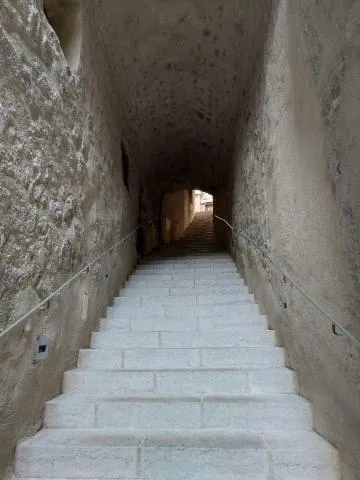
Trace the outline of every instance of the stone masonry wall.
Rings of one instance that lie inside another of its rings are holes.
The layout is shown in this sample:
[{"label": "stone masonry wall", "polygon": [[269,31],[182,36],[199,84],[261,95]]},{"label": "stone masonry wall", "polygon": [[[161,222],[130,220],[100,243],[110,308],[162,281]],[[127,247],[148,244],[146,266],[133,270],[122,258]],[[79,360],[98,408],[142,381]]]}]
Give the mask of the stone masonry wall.
[{"label": "stone masonry wall", "polygon": [[[91,260],[133,229],[137,222],[137,193],[137,174],[131,163],[129,173],[129,193],[123,184],[121,164],[121,128],[117,101],[106,73],[107,67],[101,44],[96,35],[96,20],[89,11],[84,12],[80,23],[82,44],[77,70],[71,71],[63,55],[57,37],[47,21],[39,0],[2,0],[0,7],[0,169],[0,325],[2,331]],[[0,338],[0,478],[5,475],[18,440],[34,433],[41,425],[41,413],[45,401],[59,393],[63,371],[75,365],[78,349],[88,344],[90,334],[109,302],[131,270],[136,259],[136,238],[133,237],[91,268],[88,274],[84,274],[43,310]],[[33,362],[37,335],[47,335],[50,340],[50,352],[47,361]]]},{"label": "stone masonry wall", "polygon": [[[360,119],[359,81],[360,62],[358,57],[360,12],[358,2],[310,1],[281,0],[274,14],[273,30],[268,41],[264,62],[259,64],[243,114],[243,124],[239,131],[239,141],[234,163],[233,225],[246,233],[276,260],[278,264],[318,302],[355,335],[360,336],[359,315],[359,241],[360,221],[359,217],[360,149],[358,130]],[[270,324],[277,331],[279,343],[286,348],[288,365],[297,371],[300,393],[313,402],[314,424],[318,432],[340,449],[342,480],[358,480],[360,470],[360,352],[346,339],[333,334],[329,323],[259,254],[239,239],[235,247],[236,260],[248,283],[269,318]]]}]

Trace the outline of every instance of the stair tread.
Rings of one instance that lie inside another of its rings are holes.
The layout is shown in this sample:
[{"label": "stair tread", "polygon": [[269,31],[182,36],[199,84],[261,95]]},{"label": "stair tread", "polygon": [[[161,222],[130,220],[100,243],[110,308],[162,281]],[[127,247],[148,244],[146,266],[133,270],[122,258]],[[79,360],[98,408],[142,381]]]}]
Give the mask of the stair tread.
[{"label": "stair tread", "polygon": [[54,428],[44,428],[34,436],[20,443],[19,447],[31,446],[48,447],[52,445],[61,445],[70,446],[79,445],[94,446],[98,445],[117,446],[168,446],[170,442],[173,447],[177,446],[181,447],[228,448],[229,446],[241,448],[293,450],[311,450],[318,448],[331,453],[335,449],[314,432],[294,431],[289,432],[279,430],[263,433],[232,429],[181,429],[149,430],[143,429],[135,430],[107,428],[100,429]]}]

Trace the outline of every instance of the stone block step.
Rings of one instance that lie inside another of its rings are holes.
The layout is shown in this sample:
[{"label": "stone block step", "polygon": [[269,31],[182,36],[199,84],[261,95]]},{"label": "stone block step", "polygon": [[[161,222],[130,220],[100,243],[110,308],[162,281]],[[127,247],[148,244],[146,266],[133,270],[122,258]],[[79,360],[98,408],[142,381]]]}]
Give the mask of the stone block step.
[{"label": "stone block step", "polygon": [[284,354],[283,349],[274,347],[234,347],[232,348],[159,348],[105,349],[89,349],[80,351],[78,363],[78,367],[82,369],[106,370],[133,369],[152,370],[163,369],[179,369],[218,368],[275,368],[284,366]]},{"label": "stone block step", "polygon": [[[176,317],[156,316],[140,317],[122,316],[118,318],[109,318],[100,320],[100,328],[102,332],[108,330],[109,336],[114,334],[113,330],[117,329],[118,332],[140,331],[169,331],[173,332],[200,331],[204,332],[209,331],[228,331],[232,330],[234,333],[243,331],[249,334],[258,334],[260,330],[266,331],[266,317],[257,315],[243,315],[238,317],[231,316],[211,317],[199,318],[194,316]],[[93,333],[94,338],[98,337],[97,333]],[[122,338],[118,336],[111,341]]]},{"label": "stone block step", "polygon": [[262,327],[244,325],[242,329],[238,331],[218,331],[196,332],[169,332],[163,331],[160,335],[160,343],[163,348],[175,348],[179,347],[188,348],[217,347],[230,347],[253,346],[272,346],[275,342],[275,336],[273,331],[263,329]]},{"label": "stone block step", "polygon": [[[196,326],[193,321],[186,323],[182,321],[176,322],[172,319],[170,324],[167,319],[140,319],[119,321],[118,325],[113,323],[109,326],[106,319],[102,319],[101,324],[102,331],[93,333],[91,339],[91,346],[94,348],[105,348],[106,345],[111,348],[134,348],[138,347],[165,348],[194,348],[213,347],[272,346],[276,342],[274,331],[266,330],[261,326],[253,326],[245,325],[237,331],[212,331],[200,332],[196,331]],[[130,321],[132,331],[129,331]]]},{"label": "stone block step", "polygon": [[228,264],[224,265],[219,263],[217,264],[202,264],[191,265],[187,264],[163,265],[154,265],[140,266],[134,271],[134,275],[142,274],[146,273],[151,275],[164,274],[171,274],[176,275],[179,273],[185,273],[190,275],[218,273],[238,274],[235,264]]},{"label": "stone block step", "polygon": [[190,256],[183,256],[160,258],[152,257],[151,259],[145,260],[138,264],[138,266],[157,265],[187,265],[218,264],[216,263],[234,265],[232,258],[228,255],[221,256],[217,255],[206,255],[196,256],[195,254]]},{"label": "stone block step", "polygon": [[157,287],[174,288],[190,288],[194,286],[207,287],[241,286],[244,286],[244,280],[239,277],[236,277],[224,279],[216,279],[214,280],[193,278],[191,279],[178,278],[174,280],[162,280],[157,277],[153,278],[146,277],[145,281],[134,277],[131,277],[126,284],[126,288],[153,288]]},{"label": "stone block step", "polygon": [[215,480],[221,478],[228,480],[243,479],[260,480],[268,478],[269,471],[273,472],[273,478],[291,480],[297,476],[313,480],[318,475],[330,474],[319,478],[333,480],[337,478],[333,473],[337,467],[336,452],[319,437],[311,432],[271,432],[260,434],[233,430],[215,431],[210,429],[196,430],[168,430],[152,432],[145,430],[131,432],[118,429],[44,429],[34,437],[19,444],[15,467],[16,477],[91,479],[137,479],[141,478],[175,480],[191,480],[200,479]]},{"label": "stone block step", "polygon": [[114,306],[150,306],[154,305],[163,306],[181,305],[181,304],[189,306],[190,305],[231,305],[247,303],[254,303],[254,298],[248,294],[234,293],[211,294],[197,293],[193,292],[192,294],[174,295],[170,295],[170,293],[163,295],[136,295],[120,297],[115,298]]},{"label": "stone block step", "polygon": [[155,280],[167,280],[187,279],[218,280],[231,280],[233,281],[241,278],[237,272],[233,271],[221,271],[217,272],[214,270],[209,272],[208,269],[189,269],[185,270],[174,271],[170,273],[165,273],[160,270],[140,271],[136,271],[132,274],[130,278],[133,279],[150,281]]},{"label": "stone block step", "polygon": [[186,300],[181,301],[181,296],[175,302],[168,305],[153,305],[143,306],[121,305],[108,307],[107,312],[107,318],[120,318],[124,316],[140,318],[144,317],[153,316],[182,317],[206,317],[235,316],[239,317],[243,316],[256,316],[260,317],[257,305],[250,303],[243,303],[231,305],[192,305],[188,306]]},{"label": "stone block step", "polygon": [[235,428],[245,430],[264,432],[271,430],[311,430],[311,424],[310,411],[307,402],[296,395],[254,396],[222,397],[207,397],[199,396],[195,398],[165,397],[158,396],[119,398],[90,397],[75,395],[63,395],[53,400],[47,402],[44,422],[46,427],[51,428],[59,427],[86,428],[155,429],[169,429],[176,425],[176,429],[225,428]]},{"label": "stone block step", "polygon": [[117,304],[121,299],[129,297],[162,296],[178,296],[197,295],[201,294],[206,295],[211,295],[236,294],[240,296],[244,296],[249,295],[247,287],[235,284],[221,287],[202,286],[180,287],[179,288],[173,287],[142,287],[140,286],[126,287],[121,290],[119,296],[114,298],[114,304]]},{"label": "stone block step", "polygon": [[130,395],[151,394],[167,395],[226,394],[230,395],[245,394],[270,394],[293,393],[295,389],[293,372],[284,368],[244,369],[193,369],[165,370],[157,369],[153,371],[134,369],[125,369],[121,371],[87,370],[76,369],[65,373],[63,379],[63,392],[76,394]]}]

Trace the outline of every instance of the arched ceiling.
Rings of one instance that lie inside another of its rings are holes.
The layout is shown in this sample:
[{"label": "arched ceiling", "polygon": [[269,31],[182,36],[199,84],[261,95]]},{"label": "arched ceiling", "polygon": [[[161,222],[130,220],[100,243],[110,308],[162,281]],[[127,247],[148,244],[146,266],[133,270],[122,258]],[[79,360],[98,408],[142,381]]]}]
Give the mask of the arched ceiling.
[{"label": "arched ceiling", "polygon": [[228,173],[234,145],[235,130],[241,106],[251,80],[256,59],[263,48],[270,15],[270,0],[94,0],[92,12],[97,31],[103,45],[114,87],[119,96],[123,136],[131,158],[138,163],[142,178],[147,185],[168,190],[180,185],[197,186],[213,192],[223,184]]}]

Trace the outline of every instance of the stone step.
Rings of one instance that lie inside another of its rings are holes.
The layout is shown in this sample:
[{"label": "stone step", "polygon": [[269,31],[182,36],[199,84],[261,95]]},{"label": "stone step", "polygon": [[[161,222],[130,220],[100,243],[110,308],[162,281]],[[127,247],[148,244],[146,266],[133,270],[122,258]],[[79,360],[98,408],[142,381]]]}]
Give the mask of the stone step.
[{"label": "stone step", "polygon": [[64,427],[83,428],[160,429],[172,428],[175,424],[177,429],[223,428],[233,428],[263,432],[271,430],[311,430],[311,420],[309,406],[306,401],[294,394],[285,395],[222,397],[207,397],[199,396],[194,398],[168,397],[157,396],[120,398],[89,397],[76,395],[63,395],[47,402],[44,423],[47,428]]},{"label": "stone step", "polygon": [[156,270],[146,271],[135,271],[130,278],[133,279],[150,281],[155,280],[168,280],[187,279],[224,280],[222,279],[231,280],[235,280],[240,277],[239,274],[234,271],[226,272],[207,271],[207,269],[201,270],[203,269],[188,269],[190,270],[175,271],[172,273],[164,273],[161,271]]},{"label": "stone step", "polygon": [[184,274],[195,275],[204,273],[205,274],[217,273],[238,274],[235,264],[221,265],[223,264],[211,264],[183,265],[179,264],[177,265],[154,265],[140,266],[134,271],[134,275],[142,274],[144,273],[152,275],[163,274],[171,274],[176,275],[179,273]]},{"label": "stone step", "polygon": [[169,395],[224,394],[232,395],[241,394],[270,394],[293,393],[296,389],[292,370],[284,368],[242,369],[210,369],[202,368],[193,370],[183,369],[173,370],[161,369],[154,369],[153,371],[137,369],[125,369],[121,371],[91,370],[74,370],[65,372],[63,379],[63,393],[82,394],[125,395],[150,394]]},{"label": "stone step", "polygon": [[169,306],[182,304],[195,306],[198,305],[233,305],[247,303],[254,303],[254,297],[248,294],[235,293],[209,294],[192,292],[194,294],[170,295],[170,293],[163,295],[137,295],[116,297],[114,301],[114,307],[119,306],[120,307],[124,305],[129,306]]},{"label": "stone step", "polygon": [[115,297],[114,301],[115,305],[120,299],[135,296],[161,296],[194,295],[204,294],[209,295],[237,294],[241,296],[249,294],[246,286],[236,285],[232,285],[220,287],[202,286],[193,286],[189,287],[135,287],[137,286],[130,287],[126,287],[120,291],[119,297]]},{"label": "stone step", "polygon": [[152,370],[161,369],[182,369],[213,368],[250,368],[254,369],[268,367],[276,368],[284,365],[284,354],[283,349],[271,347],[234,347],[232,348],[204,348],[200,349],[192,348],[143,348],[121,349],[89,349],[80,351],[78,363],[78,367],[82,369],[106,370],[133,369]]},{"label": "stone step", "polygon": [[142,430],[138,432],[111,428],[95,429],[44,429],[33,438],[18,444],[15,471],[17,477],[94,479],[98,478],[115,479],[137,479],[141,478],[175,480],[191,480],[197,479],[216,480],[220,478],[231,480],[239,479],[264,480],[269,478],[268,474],[270,470],[276,480],[292,480],[296,478],[317,479],[335,480],[337,467],[336,454],[332,448],[312,432],[304,432],[292,431],[288,433],[275,431],[261,434],[236,430],[160,430],[156,431]]},{"label": "stone step", "polygon": [[[261,330],[266,331],[266,317],[255,315],[243,315],[239,317],[229,316],[224,316],[203,318],[199,318],[195,316],[177,317],[155,316],[141,317],[124,316],[117,318],[110,318],[102,319],[100,323],[101,333],[105,333],[114,334],[113,330],[116,329],[120,332],[137,331],[154,331],[158,332],[163,331],[170,331],[174,332],[179,331],[199,331],[203,332],[210,331],[232,331],[235,333],[243,331],[256,335]],[[92,336],[97,337],[97,331]],[[103,332],[103,330],[108,330],[108,332]],[[92,337],[91,342],[94,342]],[[92,347],[95,344],[91,343]],[[111,341],[117,340],[115,338]]]},{"label": "stone step", "polygon": [[214,280],[194,278],[190,279],[178,278],[174,280],[162,280],[157,277],[153,278],[140,279],[133,277],[131,277],[126,284],[126,288],[140,287],[145,288],[163,287],[168,288],[189,288],[193,286],[215,287],[234,286],[244,286],[244,280],[239,277],[236,277],[224,279],[216,279]]},{"label": "stone step", "polygon": [[203,257],[187,256],[189,257],[183,256],[185,257],[171,257],[164,259],[154,259],[142,262],[138,264],[137,268],[145,268],[143,267],[158,268],[167,267],[176,269],[180,269],[185,268],[188,266],[192,267],[208,265],[216,267],[217,266],[228,266],[235,267],[235,263],[233,261],[230,257],[221,257],[201,256]]},{"label": "stone step", "polygon": [[228,255],[197,255],[184,255],[175,257],[157,258],[157,259],[153,256],[147,260],[146,259],[137,265],[140,267],[150,265],[185,265],[210,264],[227,264],[234,265],[232,258]]},{"label": "stone step", "polygon": [[[231,321],[228,318],[222,325],[222,330],[208,330],[198,333],[199,323],[196,318],[188,318],[184,320],[180,318],[152,317],[146,318],[128,318],[124,317],[117,319],[106,319],[104,318],[100,320],[100,332],[93,332],[91,339],[91,346],[97,346],[98,342],[101,337],[97,333],[107,334],[110,342],[114,345],[121,347],[124,339],[127,345],[128,332],[131,334],[129,338],[133,338],[133,332],[167,332],[171,333],[194,332],[194,339],[201,338],[201,335],[209,334],[209,337],[203,336],[204,339],[208,338],[210,341],[209,347],[218,346],[237,347],[226,339],[225,345],[214,343],[214,335],[218,334],[221,339],[225,338],[228,339],[233,337],[237,341],[251,345],[263,345],[264,343],[272,345],[276,342],[274,332],[266,329],[265,320],[263,317],[246,323],[241,323],[236,320],[238,327],[233,329],[224,327]],[[180,343],[170,347],[185,346]],[[205,328],[205,321],[201,321],[202,328]],[[199,346],[207,346],[204,342]],[[160,343],[154,346],[160,347]],[[210,319],[211,325],[214,321]],[[142,343],[142,347],[147,345]],[[195,347],[199,345],[194,344]]]},{"label": "stone step", "polygon": [[225,316],[225,317],[234,316],[238,317],[241,322],[241,316],[244,318],[250,317],[252,318],[256,317],[260,318],[257,304],[249,303],[243,303],[231,305],[187,305],[186,300],[181,301],[184,297],[175,297],[177,300],[167,305],[153,305],[143,306],[119,305],[108,307],[107,312],[107,319],[120,318],[124,316],[140,318],[152,316],[183,317],[200,317],[205,318]]}]

